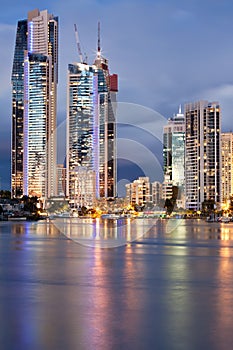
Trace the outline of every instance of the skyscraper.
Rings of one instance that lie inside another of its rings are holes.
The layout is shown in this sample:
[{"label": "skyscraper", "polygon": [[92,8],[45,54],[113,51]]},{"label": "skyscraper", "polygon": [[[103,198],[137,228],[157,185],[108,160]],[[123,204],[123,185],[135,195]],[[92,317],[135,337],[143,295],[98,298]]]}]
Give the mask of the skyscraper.
[{"label": "skyscraper", "polygon": [[98,81],[98,74],[95,67],[80,63],[75,63],[68,66],[68,91],[67,128],[67,181],[67,194],[71,200],[79,199],[80,195],[77,191],[79,187],[77,181],[80,171],[83,175],[84,170],[94,173],[96,186],[95,197],[99,197],[99,126]]},{"label": "skyscraper", "polygon": [[110,75],[108,65],[108,60],[102,56],[100,44],[100,24],[98,24],[98,41],[97,54],[94,63],[96,67],[98,75],[99,115],[99,197],[116,197],[116,125],[115,121],[116,105],[116,96],[118,89],[118,78],[117,74]]},{"label": "skyscraper", "polygon": [[187,209],[199,210],[202,209],[202,203],[206,201],[212,201],[216,205],[220,203],[221,195],[220,185],[221,183],[221,160],[220,145],[221,123],[221,118],[220,107],[218,102],[199,101],[194,103],[186,104],[185,109],[186,138],[185,145],[186,152],[185,157],[185,179],[186,205]]},{"label": "skyscraper", "polygon": [[11,166],[11,188],[13,197],[20,197],[23,193],[23,125],[24,103],[24,51],[27,50],[27,20],[18,21],[15,47],[13,65],[11,81],[12,85],[12,125]]},{"label": "skyscraper", "polygon": [[221,202],[223,203],[227,203],[227,202],[233,194],[233,134],[232,132],[228,132],[226,133],[222,133],[221,136],[221,155],[222,161],[221,192]]},{"label": "skyscraper", "polygon": [[174,185],[183,186],[184,182],[184,165],[185,143],[185,126],[184,115],[181,111],[181,107],[179,107],[179,112],[170,119],[168,120],[168,124],[164,126],[163,135],[163,150],[164,174],[169,176],[169,180],[172,180]]},{"label": "skyscraper", "polygon": [[39,197],[48,198],[56,194],[56,115],[58,68],[58,18],[48,13],[48,10],[40,11],[36,9],[28,13],[27,20],[19,21],[17,30],[15,50],[12,75],[12,182],[12,196],[18,196],[22,194],[31,196],[34,195]]},{"label": "skyscraper", "polygon": [[172,186],[178,186],[178,192],[177,205],[183,207],[185,206],[184,187],[185,176],[184,172],[185,156],[185,124],[184,115],[181,111],[181,105],[179,108],[179,112],[169,119],[167,125],[164,126],[163,135],[163,164],[164,174],[163,191],[163,195],[164,199],[171,198],[172,196]]},{"label": "skyscraper", "polygon": [[117,88],[117,74],[109,75],[108,62],[101,54],[99,39],[96,59],[92,66],[82,62],[78,63],[69,64],[68,69],[68,86],[67,133],[67,170],[68,174],[67,189],[70,199],[79,198],[77,191],[77,184],[78,172],[84,173],[89,171],[92,175],[86,177],[95,181],[95,198],[105,197],[106,198],[116,196],[116,136],[115,113],[115,107]]}]

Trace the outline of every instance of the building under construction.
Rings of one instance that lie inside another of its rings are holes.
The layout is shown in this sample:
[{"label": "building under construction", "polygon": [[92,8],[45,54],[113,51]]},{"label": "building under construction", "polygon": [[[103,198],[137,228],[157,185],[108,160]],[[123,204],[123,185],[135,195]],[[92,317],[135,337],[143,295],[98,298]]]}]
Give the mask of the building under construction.
[{"label": "building under construction", "polygon": [[[82,202],[85,206],[85,200],[79,191],[80,187],[77,181],[80,178],[79,173],[85,174],[88,181],[93,181],[94,187],[88,184],[88,188],[95,188],[93,199],[103,197],[107,198],[116,196],[116,129],[115,110],[116,96],[118,89],[118,76],[115,74],[111,75],[109,71],[108,60],[102,56],[100,42],[100,26],[98,23],[98,43],[96,57],[93,64],[89,65],[82,54],[78,37],[77,27],[75,26],[76,41],[79,55],[79,62],[73,63],[68,65],[68,88],[67,115],[67,159],[66,163],[67,171],[67,185],[66,192],[71,201],[75,201],[78,206],[82,196]],[[90,194],[88,194],[89,201],[90,203]],[[87,175],[89,171],[91,176]]]}]

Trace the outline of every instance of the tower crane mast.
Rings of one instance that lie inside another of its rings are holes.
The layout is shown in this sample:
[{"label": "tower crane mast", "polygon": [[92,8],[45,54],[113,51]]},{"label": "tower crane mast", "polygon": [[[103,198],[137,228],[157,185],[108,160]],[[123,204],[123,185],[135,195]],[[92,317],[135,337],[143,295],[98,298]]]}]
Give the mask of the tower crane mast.
[{"label": "tower crane mast", "polygon": [[79,39],[78,33],[77,26],[78,25],[74,24],[75,35],[77,47],[80,61],[82,63],[84,63],[83,57],[80,44]]}]

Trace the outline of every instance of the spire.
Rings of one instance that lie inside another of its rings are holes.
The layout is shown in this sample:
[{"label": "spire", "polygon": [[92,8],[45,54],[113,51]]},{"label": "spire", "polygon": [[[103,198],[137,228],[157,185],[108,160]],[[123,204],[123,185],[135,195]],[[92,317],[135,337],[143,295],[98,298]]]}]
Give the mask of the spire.
[{"label": "spire", "polygon": [[96,57],[94,63],[97,67],[103,69],[107,71],[108,69],[108,60],[102,56],[102,53],[100,41],[100,22],[98,22],[98,35],[97,48]]},{"label": "spire", "polygon": [[179,106],[179,114],[182,114],[181,103]]},{"label": "spire", "polygon": [[99,57],[101,52],[100,41],[100,22],[98,22],[98,44],[97,53]]}]

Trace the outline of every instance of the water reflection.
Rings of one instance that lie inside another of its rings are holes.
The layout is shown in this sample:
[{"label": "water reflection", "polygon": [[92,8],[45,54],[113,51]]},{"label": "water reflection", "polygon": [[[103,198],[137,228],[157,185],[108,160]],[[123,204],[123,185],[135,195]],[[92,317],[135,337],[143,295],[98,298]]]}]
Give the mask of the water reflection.
[{"label": "water reflection", "polygon": [[64,218],[59,218],[53,221],[54,226],[58,228],[65,236],[85,246],[108,248],[122,246],[143,236],[155,223],[155,221],[136,219],[123,218],[121,219],[104,219],[96,218],[98,219]]},{"label": "water reflection", "polygon": [[[214,349],[228,350],[232,348],[233,336],[231,327],[233,295],[233,250],[231,225],[209,224],[199,221],[183,221],[171,231],[166,230],[167,220],[162,220],[155,225],[127,220],[125,225],[118,225],[112,222],[98,220],[94,222],[87,219],[82,226],[77,226],[82,237],[89,237],[90,233],[94,234],[95,240],[112,239],[122,235],[129,241],[140,226],[144,229],[150,227],[149,231],[135,243],[112,249],[94,249],[78,244],[60,234],[58,229],[49,222],[21,223],[0,223],[0,321],[1,325],[0,342],[7,349],[27,350],[32,349],[77,349],[81,350],[98,349],[126,349]],[[23,246],[21,250],[10,249],[15,244]],[[74,233],[71,227],[70,236]]]}]

